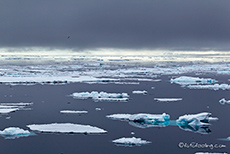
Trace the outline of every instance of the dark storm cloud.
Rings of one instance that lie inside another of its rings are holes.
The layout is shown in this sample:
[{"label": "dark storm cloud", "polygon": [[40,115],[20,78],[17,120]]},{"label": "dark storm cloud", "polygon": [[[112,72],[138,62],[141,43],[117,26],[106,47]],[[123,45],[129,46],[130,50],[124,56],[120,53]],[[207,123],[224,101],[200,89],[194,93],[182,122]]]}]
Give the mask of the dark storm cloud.
[{"label": "dark storm cloud", "polygon": [[0,0],[0,47],[31,47],[35,46],[40,47],[65,48],[77,48],[81,49],[94,48],[129,48],[138,49],[145,48],[154,49],[158,48],[169,49],[201,49],[205,48],[226,50],[230,49],[230,0],[64,0],[19,0]]}]

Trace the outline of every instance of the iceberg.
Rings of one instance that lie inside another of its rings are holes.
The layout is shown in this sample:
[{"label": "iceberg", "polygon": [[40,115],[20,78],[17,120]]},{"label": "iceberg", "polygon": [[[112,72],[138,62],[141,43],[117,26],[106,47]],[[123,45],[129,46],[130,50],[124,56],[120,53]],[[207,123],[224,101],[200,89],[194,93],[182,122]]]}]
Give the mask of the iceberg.
[{"label": "iceberg", "polygon": [[91,98],[95,101],[128,101],[129,97],[130,96],[126,93],[111,93],[103,92],[103,91],[99,93],[96,91],[92,91],[91,93],[87,92],[77,92],[72,94],[71,96],[76,99],[86,99]]},{"label": "iceberg", "polygon": [[42,132],[55,133],[104,133],[108,132],[100,128],[88,125],[75,124],[71,123],[52,123],[50,124],[35,124],[27,125],[31,130],[36,131]]},{"label": "iceberg", "polygon": [[114,143],[119,146],[119,145],[122,146],[130,146],[130,147],[134,146],[138,146],[151,143],[150,141],[143,140],[140,138],[133,137],[129,138],[124,137],[122,138],[116,139],[112,141]]},{"label": "iceberg", "polygon": [[139,90],[135,90],[137,91],[132,91],[133,94],[141,94],[146,95],[148,92],[144,90],[143,91]]},{"label": "iceberg", "polygon": [[182,129],[188,131],[197,132],[203,134],[207,134],[211,132],[209,128],[210,124],[210,121],[215,121],[219,118],[211,117],[211,113],[205,112],[203,112],[203,113],[187,115],[180,116],[176,121],[176,124]]},{"label": "iceberg", "polygon": [[223,99],[219,100],[219,104],[220,103],[223,105],[227,103],[228,104],[230,104],[230,100],[226,100],[225,98],[221,98]]},{"label": "iceberg", "polygon": [[207,78],[192,77],[186,76],[182,76],[174,79],[171,79],[171,83],[174,83],[182,85],[198,84],[209,84],[217,82],[215,79]]},{"label": "iceberg", "polygon": [[60,112],[60,113],[67,114],[81,114],[88,113],[88,111],[81,111],[67,110],[63,110],[61,111]]},{"label": "iceberg", "polygon": [[155,98],[153,99],[159,102],[169,102],[180,101],[183,99],[181,98]]},{"label": "iceberg", "polygon": [[29,130],[24,130],[20,128],[16,127],[8,127],[10,128],[6,128],[2,131],[0,131],[0,135],[4,137],[6,139],[13,139],[21,137],[27,137],[32,135],[36,135],[34,133],[27,131]]},{"label": "iceberg", "polygon": [[230,89],[230,85],[226,84],[215,84],[213,85],[188,85],[187,87],[190,89],[204,89],[217,90],[221,90],[219,89],[225,90],[229,90]]},{"label": "iceberg", "polygon": [[140,128],[155,127],[164,127],[170,124],[170,117],[169,115],[165,113],[161,114],[152,114],[141,113],[137,114],[115,114],[106,116],[106,117],[114,120],[118,120],[125,121],[129,122],[130,125]]}]

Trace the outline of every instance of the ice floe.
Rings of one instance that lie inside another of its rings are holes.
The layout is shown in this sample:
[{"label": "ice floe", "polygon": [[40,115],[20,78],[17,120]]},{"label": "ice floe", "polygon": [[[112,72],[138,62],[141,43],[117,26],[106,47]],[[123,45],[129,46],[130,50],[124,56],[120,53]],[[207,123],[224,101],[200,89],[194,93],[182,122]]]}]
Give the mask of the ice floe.
[{"label": "ice floe", "polygon": [[142,90],[136,90],[131,92],[134,94],[141,94],[146,95],[148,92],[144,90],[140,91]]},{"label": "ice floe", "polygon": [[171,102],[180,101],[183,99],[181,98],[155,98],[153,99],[159,102]]},{"label": "ice floe", "polygon": [[17,103],[11,102],[13,103],[0,103],[0,114],[6,114],[17,111],[18,110],[26,110],[30,108],[26,108],[29,106],[34,104],[32,103],[25,103],[21,102]]},{"label": "ice floe", "polygon": [[82,111],[68,110],[63,110],[61,111],[60,112],[60,113],[65,114],[84,114],[89,112],[87,111]]},{"label": "ice floe", "polygon": [[21,137],[27,137],[31,135],[35,135],[35,134],[27,130],[24,130],[20,128],[16,127],[8,127],[10,128],[6,128],[2,131],[0,131],[0,135],[4,137],[6,139],[13,139]]},{"label": "ice floe", "polygon": [[225,90],[229,90],[230,89],[230,85],[226,84],[215,84],[213,85],[188,85],[187,88],[192,89],[204,89],[217,90],[221,90],[219,89]]},{"label": "ice floe", "polygon": [[129,122],[130,125],[141,128],[154,127],[164,127],[168,125],[169,125],[170,121],[170,117],[169,115],[165,113],[161,114],[154,114],[140,113],[138,114],[117,114],[107,115],[106,117],[111,119],[125,121]]},{"label": "ice floe", "polygon": [[91,98],[95,101],[128,101],[129,97],[130,96],[126,93],[111,93],[103,92],[103,91],[99,93],[100,92],[94,91],[90,92],[77,92],[72,94],[71,96],[76,99],[86,99]]},{"label": "ice floe", "polygon": [[31,130],[35,131],[51,133],[105,133],[108,132],[100,128],[88,125],[77,124],[69,123],[52,123],[50,124],[35,124],[27,125]]},{"label": "ice floe", "polygon": [[188,131],[196,132],[199,133],[203,134],[207,134],[211,132],[209,128],[210,124],[210,121],[215,121],[219,119],[211,117],[211,113],[205,112],[202,113],[196,114],[185,115],[181,116],[176,120],[176,124],[182,129]]},{"label": "ice floe", "polygon": [[116,139],[111,142],[115,143],[116,145],[125,146],[132,146],[130,147],[134,146],[138,146],[151,143],[150,141],[147,141],[140,138],[133,137],[127,138],[128,137],[124,137],[122,138]]},{"label": "ice floe", "polygon": [[96,111],[101,111],[103,109],[99,108],[95,108]]},{"label": "ice floe", "polygon": [[207,78],[192,77],[188,76],[182,76],[177,78],[171,79],[171,83],[174,83],[182,85],[198,84],[209,84],[217,82],[215,79]]},{"label": "ice floe", "polygon": [[197,152],[194,154],[227,154],[229,153],[223,152]]},{"label": "ice floe", "polygon": [[220,103],[223,105],[227,103],[228,104],[230,104],[230,100],[226,100],[225,98],[221,98],[223,99],[219,100],[219,104]]}]

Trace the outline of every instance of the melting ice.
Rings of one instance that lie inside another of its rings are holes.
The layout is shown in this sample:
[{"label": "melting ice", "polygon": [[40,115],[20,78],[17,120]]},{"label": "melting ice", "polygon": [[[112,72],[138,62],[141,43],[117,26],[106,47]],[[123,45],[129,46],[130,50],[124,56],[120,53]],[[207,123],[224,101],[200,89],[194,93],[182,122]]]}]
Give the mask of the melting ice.
[{"label": "melting ice", "polygon": [[161,102],[169,102],[180,101],[183,99],[181,98],[154,98],[154,100]]},{"label": "melting ice", "polygon": [[229,90],[230,89],[230,85],[226,84],[215,84],[213,85],[188,85],[187,88],[192,89],[204,89],[217,90],[221,90],[219,89],[225,90]]},{"label": "melting ice", "polygon": [[203,134],[207,134],[211,132],[209,128],[210,124],[210,121],[215,121],[219,119],[211,117],[211,113],[203,112],[204,113],[194,114],[180,116],[176,121],[176,124],[182,129],[188,131],[197,132]]},{"label": "melting ice", "polygon": [[75,124],[71,123],[52,123],[50,124],[37,124],[27,125],[31,130],[36,131],[42,132],[59,133],[104,133],[108,132],[100,128],[88,125]]},{"label": "melting ice", "polygon": [[63,110],[61,111],[60,112],[60,113],[67,114],[79,114],[88,113],[88,111],[82,111],[68,110]]},{"label": "melting ice", "polygon": [[130,96],[126,93],[111,93],[103,92],[103,91],[99,93],[100,92],[94,91],[90,92],[77,92],[72,94],[73,98],[80,99],[86,99],[91,98],[95,101],[128,101],[129,97]]},{"label": "melting ice", "polygon": [[132,91],[133,94],[141,94],[146,95],[148,92],[144,90],[143,91],[139,90]]},{"label": "melting ice", "polygon": [[186,76],[182,76],[174,79],[171,79],[171,83],[174,83],[182,85],[198,84],[207,84],[207,83],[209,84],[217,82],[215,79],[207,78],[192,77]]},{"label": "melting ice", "polygon": [[10,128],[6,128],[2,131],[0,131],[0,135],[4,137],[6,139],[13,139],[21,137],[27,137],[31,135],[35,135],[34,133],[27,131],[29,130],[24,130],[20,128],[16,127],[8,127]]},{"label": "melting ice", "polygon": [[130,147],[134,146],[138,146],[151,143],[150,141],[143,140],[140,138],[133,137],[129,138],[124,137],[122,138],[116,139],[111,142],[115,143],[116,145],[123,146],[132,146]]},{"label": "melting ice", "polygon": [[128,121],[130,125],[141,128],[154,127],[164,127],[168,125],[169,125],[170,121],[170,117],[169,115],[165,113],[161,114],[152,114],[140,113],[138,114],[116,114],[105,116],[108,118],[110,118],[116,120]]},{"label": "melting ice", "polygon": [[228,104],[230,104],[230,100],[225,100],[227,99],[223,98],[220,100],[218,101],[223,105],[227,103]]},{"label": "melting ice", "polygon": [[28,109],[30,108],[26,108],[27,106],[32,105],[34,104],[32,103],[25,103],[21,102],[19,103],[15,103],[11,102],[13,103],[0,103],[0,114],[6,114],[19,110],[23,110]]}]

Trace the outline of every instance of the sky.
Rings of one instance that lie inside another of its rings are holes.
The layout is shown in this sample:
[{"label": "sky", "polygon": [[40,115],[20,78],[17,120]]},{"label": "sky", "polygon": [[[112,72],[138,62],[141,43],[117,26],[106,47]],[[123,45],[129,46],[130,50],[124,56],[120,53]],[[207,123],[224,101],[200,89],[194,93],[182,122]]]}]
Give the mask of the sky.
[{"label": "sky", "polygon": [[72,49],[76,51],[82,50],[102,48],[143,50],[141,49],[155,50],[159,49],[166,50],[197,50],[202,51],[209,50],[230,51],[230,0],[38,0],[0,0],[0,48],[24,48],[37,47],[55,49]]}]

